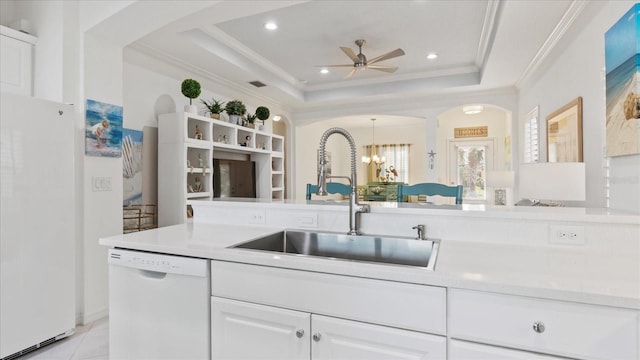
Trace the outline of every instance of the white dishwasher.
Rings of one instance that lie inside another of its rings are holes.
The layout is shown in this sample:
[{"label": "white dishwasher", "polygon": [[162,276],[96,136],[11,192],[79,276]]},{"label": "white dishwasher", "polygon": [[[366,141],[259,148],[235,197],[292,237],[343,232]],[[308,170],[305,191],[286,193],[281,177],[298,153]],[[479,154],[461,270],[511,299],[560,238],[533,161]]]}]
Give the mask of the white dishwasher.
[{"label": "white dishwasher", "polygon": [[158,359],[210,359],[210,275],[209,260],[118,249],[110,249],[108,254],[110,291],[109,298],[109,337],[109,351],[111,360]]}]

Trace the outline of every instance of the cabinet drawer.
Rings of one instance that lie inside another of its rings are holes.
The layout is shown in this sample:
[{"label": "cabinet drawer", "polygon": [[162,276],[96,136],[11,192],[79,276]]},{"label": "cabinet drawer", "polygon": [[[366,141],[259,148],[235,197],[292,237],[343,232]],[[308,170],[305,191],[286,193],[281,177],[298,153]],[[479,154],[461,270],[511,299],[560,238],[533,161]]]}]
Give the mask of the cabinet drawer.
[{"label": "cabinet drawer", "polygon": [[[509,347],[579,358],[596,359],[638,359],[640,311],[522,297],[463,290],[451,289],[449,293],[449,333],[452,338],[464,339]],[[544,324],[544,330],[539,325],[538,332],[534,330],[534,323]]]},{"label": "cabinet drawer", "polygon": [[312,272],[219,261],[213,260],[212,265],[212,295],[216,296],[325,315],[418,331],[446,335],[446,292],[445,288],[371,279]]},{"label": "cabinet drawer", "polygon": [[451,340],[449,348],[449,360],[534,360],[567,360],[567,358],[554,356],[516,350],[499,347],[456,340]]}]

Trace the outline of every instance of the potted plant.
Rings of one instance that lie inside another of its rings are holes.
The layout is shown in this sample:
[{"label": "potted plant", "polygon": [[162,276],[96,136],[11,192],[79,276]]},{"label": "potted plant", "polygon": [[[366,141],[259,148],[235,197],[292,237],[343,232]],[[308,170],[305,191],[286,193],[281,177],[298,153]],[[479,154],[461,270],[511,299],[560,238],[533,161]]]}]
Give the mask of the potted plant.
[{"label": "potted plant", "polygon": [[220,119],[220,114],[223,110],[224,101],[219,101],[214,98],[209,102],[201,99],[201,102],[205,105],[206,109],[204,113],[205,115],[208,113],[210,114],[211,118],[218,119]]},{"label": "potted plant", "polygon": [[225,107],[225,111],[229,116],[230,123],[241,125],[241,116],[246,113],[246,107],[242,101],[238,100],[232,100],[227,103]]},{"label": "potted plant", "polygon": [[189,112],[192,113],[197,114],[197,107],[192,104],[192,100],[198,97],[201,93],[201,87],[199,82],[195,80],[191,79],[185,79],[182,83],[181,88],[182,94],[190,99],[189,105],[185,105],[185,112]]},{"label": "potted plant", "polygon": [[264,121],[269,118],[270,114],[270,112],[268,108],[264,106],[260,106],[256,109],[255,114],[257,118],[257,119],[262,121],[262,125],[260,125],[260,129],[258,130],[261,130],[264,125]]},{"label": "potted plant", "polygon": [[248,124],[247,127],[254,128],[255,128],[255,121],[257,117],[257,115],[255,114],[247,114],[245,119]]}]

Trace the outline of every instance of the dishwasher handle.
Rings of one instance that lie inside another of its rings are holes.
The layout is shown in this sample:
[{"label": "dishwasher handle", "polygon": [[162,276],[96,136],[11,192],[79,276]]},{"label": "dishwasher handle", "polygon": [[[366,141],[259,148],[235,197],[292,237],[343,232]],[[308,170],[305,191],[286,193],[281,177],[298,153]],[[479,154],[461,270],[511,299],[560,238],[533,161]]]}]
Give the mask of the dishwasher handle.
[{"label": "dishwasher handle", "polygon": [[160,280],[164,279],[167,275],[167,273],[165,272],[151,271],[152,270],[137,269],[139,273],[142,277],[156,280]]}]

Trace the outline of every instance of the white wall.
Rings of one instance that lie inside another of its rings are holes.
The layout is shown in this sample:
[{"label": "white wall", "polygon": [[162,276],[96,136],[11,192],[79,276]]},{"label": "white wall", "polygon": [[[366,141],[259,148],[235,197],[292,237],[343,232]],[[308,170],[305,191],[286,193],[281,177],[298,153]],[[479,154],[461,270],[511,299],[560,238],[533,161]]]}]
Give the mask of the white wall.
[{"label": "white wall", "polygon": [[[604,193],[605,102],[604,34],[616,21],[630,9],[635,1],[610,1],[590,4],[593,8],[588,8],[593,14],[582,27],[571,42],[562,42],[555,50],[551,62],[543,67],[541,72],[521,88],[519,103],[520,114],[518,123],[521,129],[527,111],[538,105],[540,106],[541,132],[541,159],[546,159],[546,134],[545,119],[547,115],[579,96],[583,96],[583,151],[586,168],[586,185],[587,199],[583,206],[590,207],[601,207],[605,206]],[[610,208],[640,212],[640,187],[639,183],[640,155],[611,158],[611,172],[613,176]]]}]

